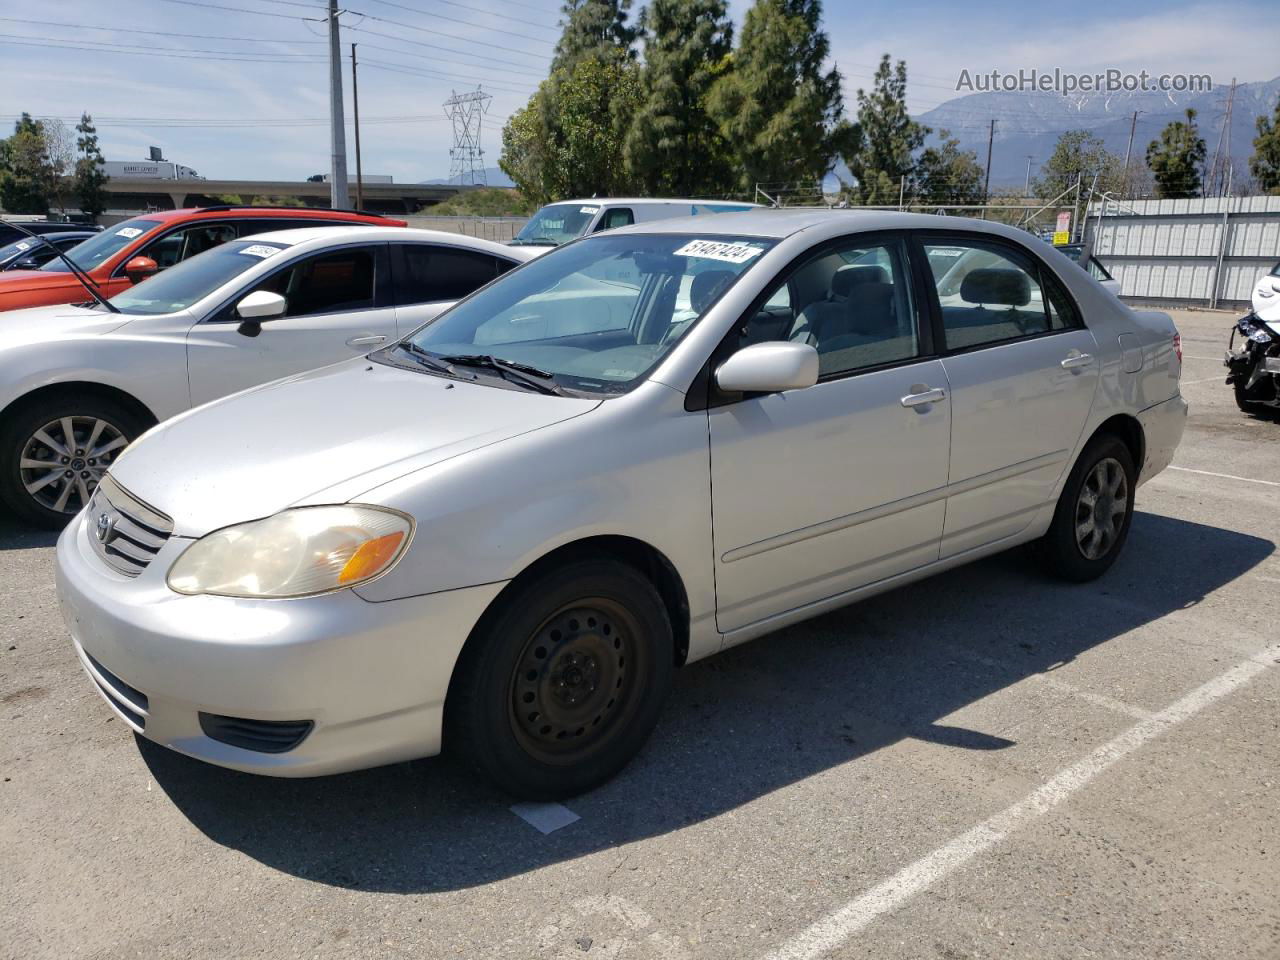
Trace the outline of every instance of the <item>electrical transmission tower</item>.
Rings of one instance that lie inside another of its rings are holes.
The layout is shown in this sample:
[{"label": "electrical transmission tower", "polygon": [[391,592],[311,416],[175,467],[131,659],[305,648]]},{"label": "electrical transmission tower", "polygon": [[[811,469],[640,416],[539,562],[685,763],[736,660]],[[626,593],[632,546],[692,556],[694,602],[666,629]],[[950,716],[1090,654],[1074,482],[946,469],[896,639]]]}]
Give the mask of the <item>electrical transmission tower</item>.
[{"label": "electrical transmission tower", "polygon": [[453,145],[450,151],[451,162],[450,181],[460,184],[487,185],[487,177],[484,170],[483,157],[484,152],[481,146],[482,122],[492,96],[478,88],[473,92],[461,94],[454,93],[443,105],[452,121],[453,133]]}]

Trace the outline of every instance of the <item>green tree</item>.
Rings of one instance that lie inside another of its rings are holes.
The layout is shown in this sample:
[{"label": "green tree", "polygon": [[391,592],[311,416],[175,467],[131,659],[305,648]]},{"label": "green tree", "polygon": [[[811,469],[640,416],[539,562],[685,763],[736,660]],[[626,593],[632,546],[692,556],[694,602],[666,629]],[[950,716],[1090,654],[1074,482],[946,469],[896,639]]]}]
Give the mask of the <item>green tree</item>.
[{"label": "green tree", "polygon": [[545,122],[545,90],[541,88],[530,98],[528,103],[511,114],[502,131],[502,150],[498,165],[513,181],[522,195],[534,203],[540,205],[550,202],[560,195],[553,168],[550,133]]},{"label": "green tree", "polygon": [[1280,196],[1280,100],[1278,98],[1272,118],[1261,114],[1256,121],[1257,137],[1253,140],[1254,152],[1250,160],[1250,170],[1260,189],[1266,193]]},{"label": "green tree", "polygon": [[98,144],[97,134],[90,115],[86,111],[75,128],[78,135],[76,145],[79,155],[74,167],[74,189],[82,212],[95,219],[106,210],[105,184],[109,179],[103,170],[104,160]]},{"label": "green tree", "polygon": [[979,204],[986,201],[984,190],[985,171],[974,152],[960,149],[959,143],[945,128],[939,131],[940,144],[923,149],[908,179],[908,191],[912,199],[919,203],[945,205]]},{"label": "green tree", "polygon": [[50,158],[43,123],[24,112],[15,124],[14,134],[5,141],[3,174],[0,178],[0,205],[10,213],[43,214],[48,212],[58,176]]},{"label": "green tree", "polygon": [[1074,189],[1079,180],[1081,184],[1081,198],[1087,201],[1089,188],[1093,185],[1099,193],[1120,191],[1124,186],[1123,164],[1121,159],[1106,150],[1104,141],[1085,130],[1066,131],[1060,136],[1050,157],[1041,168],[1041,176],[1032,183],[1035,196],[1047,201],[1053,200]]},{"label": "green tree", "polygon": [[565,17],[563,32],[555,48],[551,69],[552,74],[562,68],[571,68],[582,59],[592,57],[608,60],[613,54],[634,58],[633,46],[638,32],[626,23],[632,0],[566,0],[562,9]]},{"label": "green tree", "polygon": [[[905,62],[900,60],[894,68],[886,53],[878,66],[871,92],[857,90],[858,112],[844,155],[845,162],[858,182],[855,188],[856,199],[863,204],[896,204],[903,189],[904,179],[913,175],[916,167],[916,151],[920,150],[930,129],[912,120],[907,112],[906,101],[907,72]],[[931,154],[931,163],[940,158]]]},{"label": "green tree", "polygon": [[1157,196],[1163,199],[1179,199],[1200,196],[1202,185],[1201,174],[1206,156],[1206,143],[1199,135],[1195,121],[1196,111],[1190,108],[1185,111],[1185,121],[1172,121],[1164,127],[1159,140],[1151,141],[1146,152],[1146,162],[1154,177]]},{"label": "green tree", "polygon": [[841,153],[851,130],[844,118],[840,71],[824,69],[830,42],[821,27],[821,0],[757,0],[745,15],[739,47],[732,57],[732,68],[713,85],[708,104],[726,141],[735,148],[740,169],[739,186],[748,192],[756,182],[818,181],[830,170],[833,158]]},{"label": "green tree", "polygon": [[732,43],[732,25],[724,0],[653,0],[641,16],[646,61],[640,76],[642,102],[628,133],[624,151],[629,170],[640,187],[651,194],[685,196],[724,195],[734,180],[733,158],[714,118],[708,112],[707,99],[714,83],[726,70]]}]

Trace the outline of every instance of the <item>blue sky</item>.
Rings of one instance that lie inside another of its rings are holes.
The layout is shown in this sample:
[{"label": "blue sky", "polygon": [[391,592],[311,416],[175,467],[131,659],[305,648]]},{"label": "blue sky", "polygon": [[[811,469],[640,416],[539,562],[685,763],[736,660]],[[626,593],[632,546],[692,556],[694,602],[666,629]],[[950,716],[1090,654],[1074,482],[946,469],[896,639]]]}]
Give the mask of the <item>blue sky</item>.
[{"label": "blue sky", "polygon": [[[142,159],[151,144],[162,146],[166,156],[211,177],[299,179],[328,169],[327,67],[319,0],[134,0],[125,6],[86,0],[24,5],[13,1],[0,4],[0,122],[8,126],[19,111],[74,121],[84,109],[95,115],[107,159]],[[962,68],[974,72],[1061,69],[1082,73],[1110,68],[1212,74],[1216,84],[1273,78],[1280,71],[1270,3],[1098,2],[1034,4],[1026,0],[828,1],[825,16],[834,59],[844,74],[849,104],[885,51],[908,62],[911,110],[921,112],[956,95],[955,82]],[[359,42],[364,171],[409,182],[448,175],[451,132],[441,104],[453,90],[471,90],[480,82],[493,96],[484,136],[488,164],[497,162],[502,120],[522,103],[544,75],[558,31],[556,0],[350,0],[343,42]],[[731,0],[731,11],[739,23],[750,2]],[[349,60],[344,66],[350,126]]]}]

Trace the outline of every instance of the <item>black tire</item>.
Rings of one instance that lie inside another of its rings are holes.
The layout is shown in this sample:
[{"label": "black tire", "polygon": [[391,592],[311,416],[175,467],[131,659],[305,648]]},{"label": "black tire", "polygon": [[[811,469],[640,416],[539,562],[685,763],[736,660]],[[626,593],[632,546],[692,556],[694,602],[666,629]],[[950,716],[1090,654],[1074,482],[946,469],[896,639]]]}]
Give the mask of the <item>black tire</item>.
[{"label": "black tire", "polygon": [[1238,378],[1233,381],[1233,393],[1237,406],[1241,411],[1251,413],[1257,409],[1257,405],[1245,399],[1245,389]]},{"label": "black tire", "polygon": [[[1050,529],[1040,542],[1041,554],[1050,572],[1069,581],[1084,582],[1096,579],[1108,570],[1123,549],[1132,520],[1137,473],[1129,448],[1115,435],[1103,434],[1090,441],[1075,464],[1061,493]],[[1123,508],[1118,494],[1109,490],[1112,482],[1116,482],[1123,492]]]},{"label": "black tire", "polygon": [[[56,452],[46,446],[32,447],[37,432],[50,425],[59,425],[46,433],[56,442],[65,444],[64,421],[71,425],[73,436],[87,442],[97,420],[106,424],[96,446],[101,448],[115,442],[117,436],[129,444],[151,425],[123,405],[109,398],[88,394],[65,394],[36,399],[8,412],[0,429],[0,500],[19,520],[50,529],[61,529],[84,505],[83,493],[87,490],[91,494],[102,474],[125,448],[118,444],[101,457],[91,458],[89,449],[67,447],[68,456],[47,460],[55,469],[25,469],[22,463],[31,463],[31,453],[41,460],[46,454],[53,458]],[[62,474],[34,493],[28,491],[28,484],[37,482],[52,473]],[[63,488],[70,488],[62,509],[55,509]]]},{"label": "black tire", "polygon": [[672,629],[664,604],[652,584],[634,568],[610,559],[575,561],[519,584],[487,613],[468,640],[453,675],[445,710],[445,749],[514,796],[539,800],[559,799],[584,792],[610,779],[638,753],[656,724],[671,683],[674,664]]}]

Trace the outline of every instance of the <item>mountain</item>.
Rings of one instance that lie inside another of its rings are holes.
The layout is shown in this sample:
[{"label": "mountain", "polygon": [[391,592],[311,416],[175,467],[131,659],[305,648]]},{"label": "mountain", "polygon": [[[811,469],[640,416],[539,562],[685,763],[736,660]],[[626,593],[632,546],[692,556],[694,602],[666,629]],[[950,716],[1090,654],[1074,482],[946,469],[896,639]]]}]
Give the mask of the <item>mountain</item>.
[{"label": "mountain", "polygon": [[[488,187],[515,187],[513,182],[498,166],[484,168]],[[424,185],[444,185],[457,182],[449,178],[438,178],[418,182]]]},{"label": "mountain", "polygon": [[[1197,123],[1212,161],[1222,127],[1229,87],[1220,85],[1209,92],[1166,92],[1076,93],[1068,96],[1047,92],[998,92],[970,94],[950,100],[914,118],[935,131],[946,129],[985,163],[990,118],[997,121],[992,153],[991,186],[1021,186],[1025,182],[1028,154],[1032,157],[1031,172],[1034,179],[1062,132],[1085,128],[1103,139],[1110,151],[1124,156],[1134,110],[1139,113],[1130,162],[1143,163],[1147,147],[1170,121],[1181,119],[1189,106],[1197,111]],[[1269,81],[1237,84],[1233,106],[1229,154],[1234,158],[1237,172],[1245,172],[1256,132],[1255,117],[1272,112],[1280,95],[1280,77]]]}]

